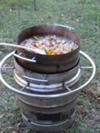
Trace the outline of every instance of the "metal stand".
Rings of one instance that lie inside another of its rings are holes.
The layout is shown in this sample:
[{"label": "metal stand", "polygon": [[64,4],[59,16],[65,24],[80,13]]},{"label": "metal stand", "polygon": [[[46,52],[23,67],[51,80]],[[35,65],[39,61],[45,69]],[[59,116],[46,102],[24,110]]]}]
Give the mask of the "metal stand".
[{"label": "metal stand", "polygon": [[[4,57],[0,63],[0,79],[3,84],[9,89],[14,92],[18,94],[29,96],[37,97],[37,96],[45,98],[49,98],[63,96],[71,94],[77,92],[81,90],[85,87],[91,82],[95,75],[96,71],[96,67],[93,61],[87,54],[82,51],[80,51],[81,60],[83,58],[85,58],[88,62],[89,60],[90,66],[85,66],[85,65],[80,67],[82,71],[90,69],[92,71],[91,74],[91,75],[86,82],[81,85],[77,88],[73,90],[65,92],[58,94],[54,94],[53,96],[53,93],[51,97],[51,95],[42,95],[42,96],[39,94],[37,94],[27,93],[23,91],[13,87],[6,82],[2,74],[3,73],[3,69],[14,69],[14,68],[13,66],[6,68],[8,67],[4,67],[4,65],[7,60],[15,55],[15,51],[12,52],[8,54],[8,55]],[[24,59],[22,60],[28,60],[26,59],[22,58]],[[31,61],[32,63],[32,60]]]}]

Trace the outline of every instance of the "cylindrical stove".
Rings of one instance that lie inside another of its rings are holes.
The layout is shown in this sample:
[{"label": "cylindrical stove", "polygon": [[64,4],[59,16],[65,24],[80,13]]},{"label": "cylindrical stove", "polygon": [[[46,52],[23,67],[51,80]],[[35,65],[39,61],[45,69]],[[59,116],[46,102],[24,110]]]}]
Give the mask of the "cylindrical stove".
[{"label": "cylindrical stove", "polygon": [[[40,73],[34,72],[23,67],[18,63],[14,57],[16,54],[15,50],[3,58],[1,62],[0,63],[0,79],[5,86],[9,89],[14,92],[17,97],[18,101],[20,107],[23,120],[28,128],[33,130],[34,131],[42,133],[49,133],[47,132],[53,133],[57,133],[62,131],[71,127],[75,119],[75,110],[77,98],[80,93],[91,81],[95,75],[96,68],[94,63],[90,57],[82,51],[80,51],[80,61],[85,60],[83,66],[81,63],[76,65],[76,66],[68,71],[66,71],[58,73],[49,74],[45,73]],[[90,75],[87,79],[83,72],[88,70],[92,73]],[[20,55],[16,56],[24,60],[33,61],[32,59],[24,58]],[[10,84],[5,77],[6,73],[10,78]],[[80,80],[85,77],[85,81],[80,83]],[[88,65],[84,65],[86,61],[87,63],[88,61]]]},{"label": "cylindrical stove", "polygon": [[43,74],[32,72],[22,67],[15,61],[14,60],[15,67],[14,74],[14,78],[16,82],[20,87],[24,88],[24,86],[28,93],[29,92],[37,94],[41,94],[41,96],[45,94],[50,96],[44,99],[38,96],[37,97],[37,98],[24,97],[18,96],[18,99],[22,114],[22,116],[26,124],[30,125],[32,126],[30,127],[37,131],[39,131],[46,132],[44,131],[53,132],[59,132],[63,129],[67,128],[71,126],[75,118],[75,111],[76,99],[78,95],[78,93],[68,96],[61,96],[49,98],[52,94],[54,95],[73,90],[78,87],[79,79],[80,79],[81,71],[78,64],[75,68],[74,68],[69,71],[61,73],[51,74]]}]

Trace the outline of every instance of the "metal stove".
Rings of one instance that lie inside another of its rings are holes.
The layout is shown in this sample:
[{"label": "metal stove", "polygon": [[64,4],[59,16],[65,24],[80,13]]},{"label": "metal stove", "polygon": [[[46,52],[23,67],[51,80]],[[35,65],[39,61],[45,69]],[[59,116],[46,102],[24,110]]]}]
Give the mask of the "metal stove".
[{"label": "metal stove", "polygon": [[[75,115],[76,111],[75,110],[77,99],[77,98],[82,90],[89,84],[94,77],[95,75],[96,69],[95,65],[93,61],[87,54],[82,51],[80,51],[80,61],[85,60],[85,62],[88,62],[88,65],[81,65],[81,63],[72,69],[66,72],[51,74],[43,74],[29,71],[18,64],[14,57],[15,55],[16,57],[15,50],[4,57],[0,63],[0,79],[5,86],[9,89],[14,92],[18,100],[18,103],[20,107],[23,120],[28,128],[33,130],[34,131],[42,133],[57,133],[62,131],[71,127],[75,119]],[[81,79],[85,77],[84,72],[89,70],[90,71],[90,75],[89,76],[84,82],[80,82]],[[20,55],[16,56],[24,60],[28,60],[30,59],[24,58]],[[5,77],[7,74],[10,78],[10,84]],[[34,60],[30,60],[31,62]]]}]

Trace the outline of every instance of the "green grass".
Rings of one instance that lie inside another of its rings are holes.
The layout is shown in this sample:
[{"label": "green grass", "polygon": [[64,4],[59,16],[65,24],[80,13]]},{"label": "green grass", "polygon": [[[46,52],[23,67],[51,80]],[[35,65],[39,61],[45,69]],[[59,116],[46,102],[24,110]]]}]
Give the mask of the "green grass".
[{"label": "green grass", "polygon": [[[95,78],[92,83],[92,88],[91,86],[90,93],[92,89],[93,90],[96,91],[96,88],[100,88],[100,55],[100,47],[99,49],[100,43],[100,1],[98,0],[37,0],[37,11],[33,11],[33,0],[0,0],[0,42],[7,42],[16,43],[16,38],[18,34],[22,29],[33,26],[33,25],[46,24],[52,24],[57,23],[67,25],[74,27],[76,32],[80,35],[81,41],[81,50],[85,51],[87,53],[92,57],[96,64],[97,68],[97,73]],[[97,114],[98,114],[100,107],[99,103],[97,101],[97,97],[90,96],[86,95],[82,95],[78,100],[78,113],[75,124],[73,126],[68,132],[71,133],[98,133],[100,132],[100,128],[99,124],[94,117],[93,118],[92,122],[95,122],[87,126],[90,119],[89,114],[93,114],[92,110],[94,109]],[[18,123],[20,123],[21,119],[18,106],[16,104],[16,100],[14,103],[14,97],[12,93],[7,91],[7,89],[5,92],[5,88],[0,82],[0,133],[3,131],[6,133],[8,132],[6,128],[9,127],[16,127]],[[2,47],[0,47],[0,59],[7,53],[12,50],[10,48]],[[97,116],[100,117],[100,115]],[[9,133],[11,133],[10,130]]]}]

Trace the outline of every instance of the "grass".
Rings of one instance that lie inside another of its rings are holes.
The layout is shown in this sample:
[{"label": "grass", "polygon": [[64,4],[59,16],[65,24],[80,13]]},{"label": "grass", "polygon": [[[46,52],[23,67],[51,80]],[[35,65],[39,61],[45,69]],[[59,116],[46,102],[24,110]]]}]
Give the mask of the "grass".
[{"label": "grass", "polygon": [[[100,113],[99,97],[100,95],[98,90],[100,89],[100,64],[100,47],[99,49],[100,41],[100,1],[98,0],[37,0],[37,11],[33,11],[33,0],[20,0],[20,2],[17,0],[0,0],[0,42],[7,42],[16,43],[16,37],[21,30],[25,28],[30,27],[34,25],[45,24],[45,23],[50,24],[58,23],[71,26],[74,27],[76,32],[80,35],[81,41],[81,49],[87,53],[92,57],[96,64],[97,68],[97,72],[96,76],[91,85],[86,92],[82,94],[78,100],[77,111],[77,116],[76,121],[72,128],[67,132],[72,133],[99,133],[100,131],[100,117],[99,113]],[[13,132],[10,130],[16,129],[21,120],[19,109],[12,93],[7,91],[4,86],[0,83],[0,133],[5,133],[9,132],[9,133]],[[0,55],[1,59],[7,52],[11,51],[11,48],[4,47],[0,47]],[[98,120],[98,122],[96,117],[94,116],[98,116]]]}]

